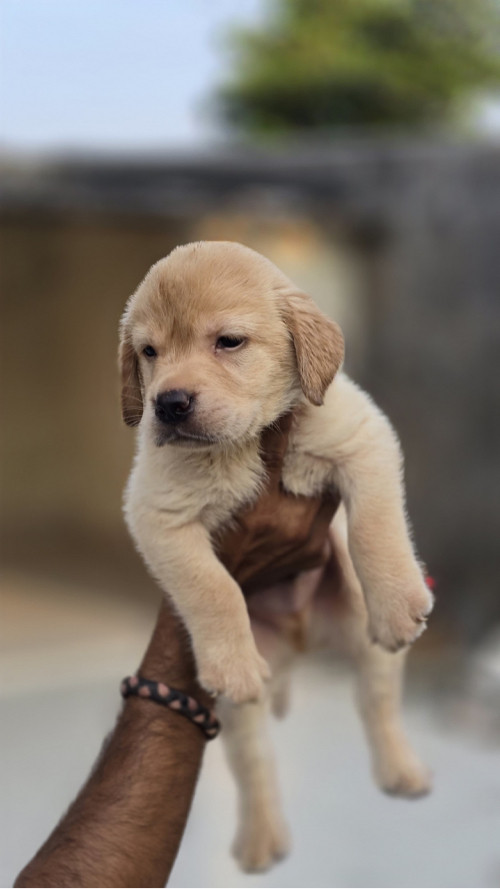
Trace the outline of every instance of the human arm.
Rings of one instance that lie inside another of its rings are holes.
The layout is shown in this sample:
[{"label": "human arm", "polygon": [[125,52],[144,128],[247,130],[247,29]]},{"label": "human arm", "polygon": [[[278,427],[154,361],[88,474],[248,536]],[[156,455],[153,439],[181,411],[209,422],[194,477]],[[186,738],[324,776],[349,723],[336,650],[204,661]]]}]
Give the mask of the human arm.
[{"label": "human arm", "polygon": [[[189,810],[205,745],[205,738],[198,727],[173,711],[135,697],[126,698],[115,727],[106,741],[90,777],[55,830],[17,879],[15,886],[58,887],[164,886],[173,865]],[[152,637],[138,674],[165,682],[194,696],[205,706],[210,706],[210,698],[196,683],[194,663],[184,629],[168,602],[163,602]]]},{"label": "human arm", "polygon": [[[139,698],[128,698],[91,775],[75,801],[47,841],[18,877],[15,886],[66,887],[73,886],[163,886],[172,868],[183,833],[205,745],[204,736],[194,724],[170,710]],[[279,478],[286,428],[281,426],[274,435],[265,439],[265,455],[271,470],[268,490],[250,512],[241,517],[240,527],[221,541],[219,555],[244,587],[255,577],[264,585],[267,578],[274,582],[274,552],[279,553],[281,578],[293,575],[304,566],[320,562],[328,525],[336,505],[289,497],[280,490]],[[183,690],[207,705],[209,698],[196,682],[195,668],[187,635],[168,603],[163,603],[148,650],[138,671],[141,675]]]}]

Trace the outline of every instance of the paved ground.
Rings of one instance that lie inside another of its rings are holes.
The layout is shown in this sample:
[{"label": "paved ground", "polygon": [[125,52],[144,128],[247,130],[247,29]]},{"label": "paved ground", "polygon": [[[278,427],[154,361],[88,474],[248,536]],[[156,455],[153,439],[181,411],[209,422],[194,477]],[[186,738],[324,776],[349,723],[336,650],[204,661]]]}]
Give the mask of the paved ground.
[{"label": "paved ground", "polygon": [[[268,874],[250,876],[240,873],[228,852],[234,828],[235,794],[219,741],[209,746],[185,839],[169,885],[176,887],[494,887],[500,885],[500,752],[461,727],[454,708],[444,707],[424,690],[407,701],[407,723],[417,748],[436,772],[436,790],[430,798],[413,803],[385,798],[371,784],[365,746],[351,698],[349,677],[342,668],[313,662],[302,666],[296,674],[292,712],[285,722],[273,725],[285,805],[295,842],[291,856]],[[152,617],[151,610],[90,596],[67,595],[65,590],[34,588],[18,577],[8,578],[1,673],[8,678],[2,693],[1,820],[0,885],[7,886],[54,825],[84,779],[118,708],[117,685],[122,675],[133,669],[145,644]]]}]

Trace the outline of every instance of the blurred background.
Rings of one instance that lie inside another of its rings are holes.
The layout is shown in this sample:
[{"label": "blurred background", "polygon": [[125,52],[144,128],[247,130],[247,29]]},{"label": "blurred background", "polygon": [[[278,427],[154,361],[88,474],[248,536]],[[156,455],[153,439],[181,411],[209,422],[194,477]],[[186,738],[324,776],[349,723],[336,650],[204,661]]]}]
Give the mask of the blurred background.
[{"label": "blurred background", "polygon": [[430,628],[411,654],[405,714],[418,747],[436,773],[436,793],[418,804],[388,800],[371,786],[367,756],[350,693],[350,674],[342,664],[318,659],[298,668],[293,713],[274,730],[286,807],[295,841],[292,857],[264,876],[241,875],[229,854],[236,811],[234,789],[218,742],[210,747],[184,842],[171,882],[172,886],[498,886],[500,882],[500,462],[500,3],[492,0],[190,0],[3,0],[0,10],[2,106],[1,138],[2,460],[2,846],[0,879],[6,886],[43,841],[83,781],[118,710],[118,682],[137,667],[160,600],[124,529],[120,500],[134,450],[133,432],[122,425],[118,407],[117,328],[123,305],[152,263],[178,245],[199,238],[239,240],[270,257],[342,325],[346,339],[346,370],[374,396],[399,431],[405,453],[408,507],[419,552],[436,582],[437,604]]}]

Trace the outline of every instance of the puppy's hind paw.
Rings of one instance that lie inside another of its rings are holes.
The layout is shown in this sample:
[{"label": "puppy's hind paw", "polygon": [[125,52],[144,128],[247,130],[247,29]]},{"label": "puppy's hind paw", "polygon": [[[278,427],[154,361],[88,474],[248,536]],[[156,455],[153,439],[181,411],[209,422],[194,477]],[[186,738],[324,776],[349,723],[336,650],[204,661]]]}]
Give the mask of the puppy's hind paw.
[{"label": "puppy's hind paw", "polygon": [[280,816],[270,815],[250,819],[242,824],[233,844],[232,852],[243,870],[247,872],[259,872],[268,870],[275,863],[282,859],[288,854],[290,847],[290,840],[288,828]]},{"label": "puppy's hind paw", "polygon": [[432,772],[418,760],[415,754],[409,753],[388,760],[384,763],[379,763],[375,770],[376,779],[379,786],[386,794],[411,799],[416,799],[430,793],[432,789]]}]

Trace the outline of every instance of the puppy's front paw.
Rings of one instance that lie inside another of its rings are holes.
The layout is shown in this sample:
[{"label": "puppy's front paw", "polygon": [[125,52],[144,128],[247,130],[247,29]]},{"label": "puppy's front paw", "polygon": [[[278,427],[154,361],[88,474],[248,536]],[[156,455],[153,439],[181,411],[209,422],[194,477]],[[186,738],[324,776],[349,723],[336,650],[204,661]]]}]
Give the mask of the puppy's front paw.
[{"label": "puppy's front paw", "polygon": [[202,686],[212,694],[223,695],[229,698],[233,703],[238,704],[258,699],[263,694],[263,682],[271,677],[267,662],[259,654],[253,640],[240,645],[234,644],[230,646],[220,647],[216,652],[205,654],[197,658],[199,669],[199,680]]},{"label": "puppy's front paw", "polygon": [[402,586],[403,593],[395,599],[394,594],[388,596],[385,602],[382,596],[377,600],[376,604],[368,607],[369,614],[368,631],[371,640],[389,651],[394,652],[414,642],[426,630],[426,620],[432,610],[434,601],[432,594],[422,580],[414,585],[410,592],[404,592],[405,588],[404,582]]},{"label": "puppy's front paw", "polygon": [[290,847],[289,831],[281,816],[269,813],[247,817],[242,824],[235,839],[232,850],[242,869],[247,872],[258,872],[267,870],[275,863],[286,856]]}]

